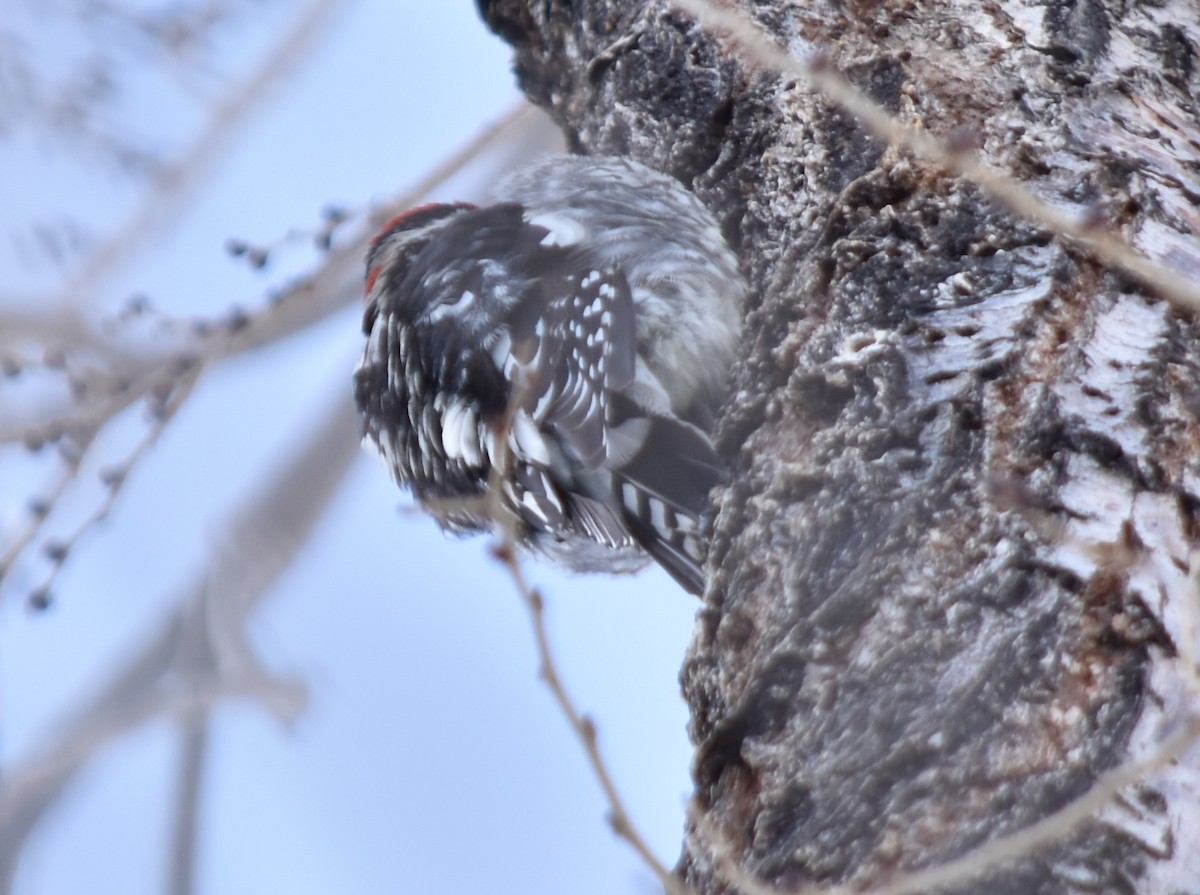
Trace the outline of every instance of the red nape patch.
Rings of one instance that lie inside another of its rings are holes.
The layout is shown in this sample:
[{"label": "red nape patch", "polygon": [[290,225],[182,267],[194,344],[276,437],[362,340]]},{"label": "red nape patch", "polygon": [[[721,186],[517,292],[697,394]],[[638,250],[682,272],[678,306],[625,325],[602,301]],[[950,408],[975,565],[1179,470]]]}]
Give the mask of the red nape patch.
[{"label": "red nape patch", "polygon": [[429,203],[407,210],[388,219],[371,240],[367,254],[368,267],[364,295],[369,296],[377,282],[382,264],[376,263],[376,253],[382,243],[392,235],[408,230],[416,230],[441,218],[448,217],[463,211],[476,209],[474,204],[462,202],[452,203]]},{"label": "red nape patch", "polygon": [[389,235],[403,229],[408,229],[427,219],[434,219],[461,210],[471,210],[477,207],[472,203],[463,202],[445,203],[432,202],[406,210],[389,218],[380,228],[371,241],[372,248]]}]

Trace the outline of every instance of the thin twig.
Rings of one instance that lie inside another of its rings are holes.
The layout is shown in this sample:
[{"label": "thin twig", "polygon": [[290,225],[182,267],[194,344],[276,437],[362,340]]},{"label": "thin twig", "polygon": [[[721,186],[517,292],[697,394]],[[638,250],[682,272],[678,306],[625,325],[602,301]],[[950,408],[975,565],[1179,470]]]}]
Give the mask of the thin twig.
[{"label": "thin twig", "polygon": [[540,665],[540,675],[553,696],[559,709],[582,746],[593,774],[600,785],[609,808],[608,821],[615,835],[630,845],[661,883],[668,895],[691,895],[689,888],[659,860],[632,821],[598,745],[597,731],[594,722],[579,710],[567,692],[558,671],[544,620],[544,600],[540,593],[529,585],[525,577],[513,544],[506,542],[494,553],[507,568],[528,611],[535,639]]},{"label": "thin twig", "polygon": [[[83,519],[69,535],[55,544],[55,556],[49,571],[39,587],[33,592],[39,596],[38,602],[44,602],[52,592],[54,584],[70,555],[81,540],[109,515],[137,463],[161,437],[194,389],[202,369],[197,367],[181,375],[177,381],[168,401],[158,409],[155,420],[119,467],[106,472],[106,492],[104,497],[88,516]],[[4,579],[5,569],[0,568],[0,584]]]},{"label": "thin twig", "polygon": [[[33,424],[0,424],[0,443],[43,439],[65,431],[87,431],[94,434],[147,395],[171,394],[171,416],[180,409],[193,384],[210,366],[280,340],[305,329],[360,298],[362,256],[376,226],[369,222],[356,237],[330,251],[318,271],[292,287],[265,311],[248,319],[237,316],[209,327],[205,335],[167,353],[139,358],[130,356],[127,350],[91,331],[85,343],[121,365],[126,387],[112,393],[99,393],[93,403]],[[412,205],[460,171],[496,143],[529,123],[534,108],[523,101],[478,133],[460,149],[375,213],[372,218],[386,217]],[[38,511],[5,547],[0,568],[0,583],[40,532],[45,518],[72,481],[83,456],[79,456],[40,504]],[[162,432],[153,428],[123,465],[120,478],[101,504],[75,534],[79,536],[111,511],[123,483],[137,460]],[[71,322],[71,331],[85,330],[73,308],[64,309],[61,319]],[[35,595],[43,600],[61,564],[56,563]],[[40,322],[41,332],[53,333],[54,327],[48,319]]]},{"label": "thin twig", "polygon": [[1010,210],[1075,242],[1102,263],[1117,266],[1181,309],[1200,312],[1200,289],[1177,271],[1149,259],[1119,239],[1084,221],[1078,221],[1032,195],[1009,175],[983,164],[969,151],[955,151],[940,139],[904,124],[860,92],[822,60],[818,62],[795,60],[745,15],[735,10],[717,7],[709,0],[670,0],[675,6],[695,17],[704,26],[725,31],[742,50],[748,60],[776,73],[802,76],[827,99],[851,113],[872,135],[896,145],[900,145],[952,172],[974,181]]},{"label": "thin twig", "polygon": [[[72,457],[68,459],[62,459],[62,464],[53,483],[49,489],[33,499],[33,504],[25,509],[29,518],[13,537],[0,557],[0,585],[15,566],[18,559],[43,530],[47,520],[77,475],[81,458]],[[3,592],[0,590],[0,603],[3,603]]]},{"label": "thin twig", "polygon": [[[127,387],[82,410],[55,408],[36,422],[0,423],[0,443],[19,443],[48,431],[60,431],[83,420],[98,431],[105,423],[155,389],[168,388],[182,366],[206,366],[273,344],[308,328],[361,298],[361,272],[364,252],[379,220],[412,206],[479,157],[482,152],[532,120],[534,108],[522,101],[471,139],[463,147],[393,199],[379,207],[357,234],[331,249],[316,272],[288,287],[266,310],[235,322],[210,326],[206,335],[168,352],[136,356],[107,337],[92,332],[85,344],[104,349],[108,356],[122,364]],[[75,330],[80,327],[75,311],[67,307],[61,315]],[[53,332],[59,317],[47,317],[38,324],[44,332]],[[5,330],[7,317],[0,313],[0,333]],[[41,297],[34,302],[42,306],[52,301]]]},{"label": "thin twig", "polygon": [[495,426],[496,456],[491,458],[492,463],[484,499],[486,512],[496,526],[500,542],[493,555],[506,567],[529,614],[540,664],[540,674],[570,728],[582,745],[590,767],[602,790],[609,809],[608,822],[615,835],[630,845],[663,886],[668,895],[692,895],[691,890],[659,860],[632,821],[601,752],[595,723],[580,711],[566,690],[559,672],[545,624],[544,600],[541,594],[527,582],[519,557],[519,521],[503,502],[502,495],[503,481],[511,479],[513,458],[509,440],[515,414],[519,412],[529,385],[522,369],[517,369],[504,417]]},{"label": "thin twig", "polygon": [[[801,76],[827,99],[852,114],[860,124],[877,137],[906,148],[956,174],[972,180],[1015,213],[1044,226],[1084,248],[1100,262],[1118,267],[1181,309],[1200,311],[1200,290],[1173,269],[1150,260],[1119,239],[1085,221],[1076,220],[1032,195],[1010,176],[981,163],[972,152],[955,150],[934,136],[905,125],[847,82],[821,56],[806,62],[792,58],[742,12],[718,7],[710,0],[670,0],[677,7],[693,15],[703,26],[725,31],[750,62],[779,73]],[[1062,839],[1092,817],[1124,789],[1139,782],[1174,759],[1200,736],[1200,717],[1193,713],[1143,760],[1127,763],[1099,777],[1082,797],[1023,829],[992,841],[956,859],[870,888],[871,895],[907,895],[965,882],[992,867],[1029,854],[1033,849]],[[737,862],[730,844],[698,804],[690,809],[698,832],[710,846],[719,872],[729,883],[748,895],[784,895],[756,878]],[[1193,614],[1187,601],[1200,597],[1200,561],[1193,555],[1189,577],[1190,593],[1179,596],[1186,608],[1181,612],[1186,644],[1180,644],[1180,659],[1191,687],[1200,679],[1192,641]],[[849,895],[863,890],[844,886],[803,888],[805,895]]]}]

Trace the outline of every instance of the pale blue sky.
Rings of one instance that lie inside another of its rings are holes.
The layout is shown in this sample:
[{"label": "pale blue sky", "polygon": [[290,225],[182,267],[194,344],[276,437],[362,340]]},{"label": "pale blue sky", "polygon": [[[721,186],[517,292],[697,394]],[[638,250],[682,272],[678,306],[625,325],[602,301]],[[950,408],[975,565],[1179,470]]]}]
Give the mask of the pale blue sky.
[{"label": "pale blue sky", "polygon": [[[507,578],[486,556],[486,541],[448,541],[430,521],[397,513],[404,500],[375,460],[364,453],[299,563],[288,572],[254,622],[257,641],[273,668],[303,677],[311,686],[312,705],[291,731],[244,704],[220,710],[203,810],[200,855],[201,893],[524,893],[649,893],[657,887],[629,850],[610,835],[597,785],[540,681],[527,619]],[[265,241],[312,221],[327,202],[358,204],[396,193],[515,102],[506,46],[483,29],[469,0],[428,3],[361,0],[350,5],[313,59],[248,129],[180,224],[113,284],[113,295],[143,290],[174,310],[215,314],[236,303],[253,306],[279,274],[253,274],[222,251],[229,236]],[[151,456],[139,465],[109,526],[85,542],[60,581],[56,608],[43,615],[26,614],[11,593],[0,611],[0,757],[21,756],[105,669],[161,617],[165,601],[190,580],[242,491],[269,474],[338,391],[347,389],[358,350],[357,313],[350,311],[280,346],[214,370]],[[671,865],[679,852],[690,757],[677,677],[698,604],[655,568],[635,579],[577,578],[540,564],[530,570],[549,597],[549,622],[567,684],[596,722],[619,785],[661,859]],[[161,893],[175,745],[164,723],[125,738],[94,761],[37,833],[18,878],[17,895],[65,895],[83,892]],[[20,492],[23,482],[9,474],[0,493]],[[80,201],[110,201],[99,188]]]}]

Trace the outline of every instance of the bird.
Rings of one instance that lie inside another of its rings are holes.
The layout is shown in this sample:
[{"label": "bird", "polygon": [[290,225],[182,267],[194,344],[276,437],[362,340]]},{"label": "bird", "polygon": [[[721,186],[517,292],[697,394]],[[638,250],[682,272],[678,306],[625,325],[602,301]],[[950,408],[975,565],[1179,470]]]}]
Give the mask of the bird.
[{"label": "bird", "polygon": [[362,328],[366,342],[353,380],[365,444],[378,452],[394,479],[455,534],[494,529],[501,508],[518,543],[580,571],[632,572],[654,559],[689,593],[703,593],[708,495],[725,471],[711,436],[740,340],[746,281],[714,215],[678,181],[630,158],[546,156],[498,184],[493,204],[433,203],[401,213],[382,225],[367,251]]}]

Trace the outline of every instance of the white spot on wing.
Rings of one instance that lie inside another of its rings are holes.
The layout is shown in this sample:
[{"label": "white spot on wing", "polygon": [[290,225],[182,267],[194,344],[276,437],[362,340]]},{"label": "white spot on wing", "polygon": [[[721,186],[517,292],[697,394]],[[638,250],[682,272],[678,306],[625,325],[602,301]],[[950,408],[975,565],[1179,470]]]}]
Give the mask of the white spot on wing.
[{"label": "white spot on wing", "polygon": [[585,228],[579,221],[560,213],[550,212],[545,212],[526,218],[530,224],[542,227],[549,231],[541,241],[541,245],[548,246],[570,246],[578,244],[586,234]]},{"label": "white spot on wing", "polygon": [[438,321],[447,316],[464,312],[475,302],[476,294],[469,290],[464,290],[458,298],[452,303],[443,303],[436,306],[427,314],[427,320],[432,323]]},{"label": "white spot on wing", "polygon": [[464,402],[456,400],[450,403],[443,414],[441,437],[444,450],[448,458],[460,460],[471,466],[479,466],[481,460],[478,441],[478,418],[473,408]]},{"label": "white spot on wing", "polygon": [[516,448],[523,457],[533,462],[545,465],[550,465],[550,455],[544,438],[526,413],[518,413],[513,417],[511,437]]},{"label": "white spot on wing", "polygon": [[649,501],[649,505],[651,516],[651,524],[657,531],[662,532],[667,531],[666,514],[666,507],[662,500],[652,497]]},{"label": "white spot on wing", "polygon": [[543,523],[547,523],[549,520],[539,501],[538,495],[527,491],[522,498],[522,503],[525,508]]}]

